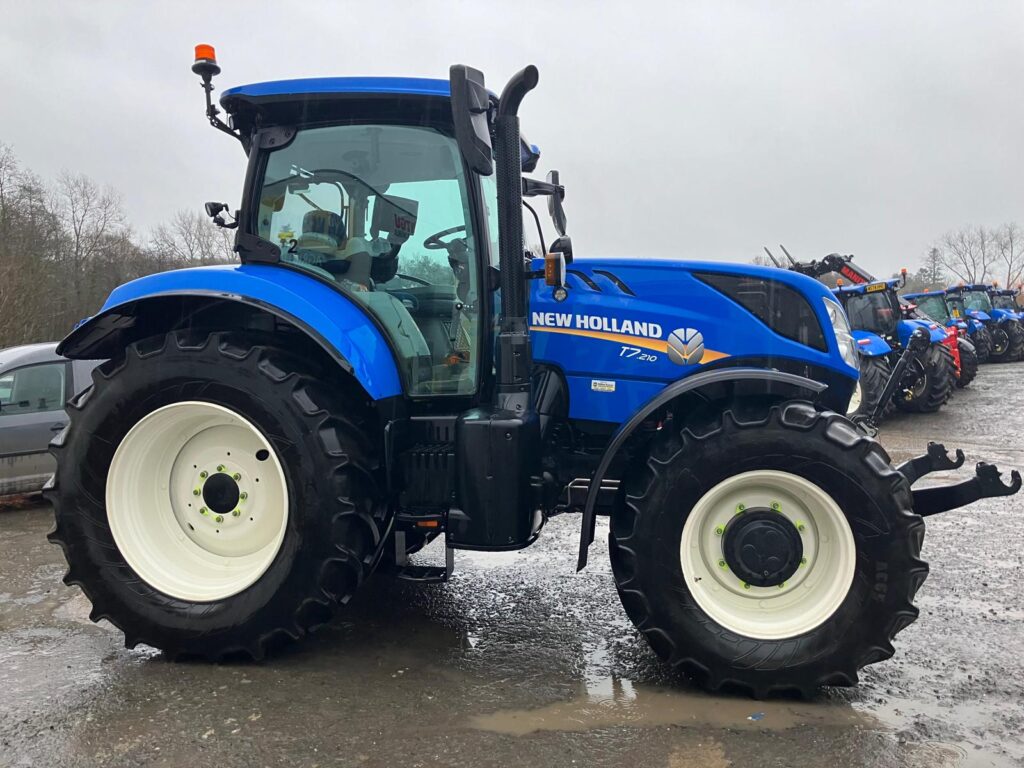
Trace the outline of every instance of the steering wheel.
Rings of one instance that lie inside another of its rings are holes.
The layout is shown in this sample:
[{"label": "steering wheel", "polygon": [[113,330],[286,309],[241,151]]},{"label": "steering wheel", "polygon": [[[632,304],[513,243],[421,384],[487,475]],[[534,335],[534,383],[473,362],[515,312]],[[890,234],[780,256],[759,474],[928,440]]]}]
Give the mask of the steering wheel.
[{"label": "steering wheel", "polygon": [[401,273],[396,273],[395,277],[405,280],[424,286],[432,286],[433,284],[421,278],[414,276]]},{"label": "steering wheel", "polygon": [[428,237],[423,243],[423,247],[428,250],[448,250],[451,243],[445,243],[440,239],[454,233],[467,231],[465,224],[460,226],[452,227],[438,232]]}]

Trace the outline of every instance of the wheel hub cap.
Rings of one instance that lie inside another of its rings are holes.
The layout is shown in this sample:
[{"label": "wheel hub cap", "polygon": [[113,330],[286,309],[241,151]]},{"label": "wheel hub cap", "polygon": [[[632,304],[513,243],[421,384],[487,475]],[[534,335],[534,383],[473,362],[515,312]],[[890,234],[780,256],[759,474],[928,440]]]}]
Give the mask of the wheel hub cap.
[{"label": "wheel hub cap", "polygon": [[208,478],[202,488],[202,496],[205,503],[212,511],[221,514],[231,513],[237,506],[240,498],[240,490],[236,481],[230,476],[224,473],[216,473]]},{"label": "wheel hub cap", "polygon": [[743,581],[758,587],[769,587],[785,583],[799,569],[803,551],[801,537],[795,525],[782,515],[770,509],[751,509],[740,515],[733,517],[726,526],[723,538],[724,557],[729,568]]}]

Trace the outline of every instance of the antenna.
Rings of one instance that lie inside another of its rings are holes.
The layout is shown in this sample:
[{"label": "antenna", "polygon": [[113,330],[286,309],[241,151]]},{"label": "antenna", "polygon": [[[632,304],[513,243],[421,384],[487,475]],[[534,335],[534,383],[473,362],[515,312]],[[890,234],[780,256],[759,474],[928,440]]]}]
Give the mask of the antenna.
[{"label": "antenna", "polygon": [[774,264],[777,268],[782,268],[781,264],[774,256],[766,246],[763,246],[764,251]]}]

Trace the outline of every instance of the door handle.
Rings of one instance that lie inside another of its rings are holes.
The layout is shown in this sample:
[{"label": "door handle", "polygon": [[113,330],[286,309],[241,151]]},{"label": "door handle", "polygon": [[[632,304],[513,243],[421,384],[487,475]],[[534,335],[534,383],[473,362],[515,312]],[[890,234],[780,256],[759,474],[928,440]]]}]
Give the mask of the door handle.
[{"label": "door handle", "polygon": [[54,432],[57,432],[65,428],[67,424],[66,422],[59,422],[51,425],[50,430]]}]

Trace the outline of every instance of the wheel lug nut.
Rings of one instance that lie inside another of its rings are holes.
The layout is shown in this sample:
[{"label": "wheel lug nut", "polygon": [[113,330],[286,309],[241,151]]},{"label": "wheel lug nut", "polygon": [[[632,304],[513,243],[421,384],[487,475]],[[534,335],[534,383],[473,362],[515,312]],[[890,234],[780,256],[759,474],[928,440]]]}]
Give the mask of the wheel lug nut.
[{"label": "wheel lug nut", "polygon": [[201,479],[204,479],[208,477],[208,472],[204,470],[202,472],[201,470],[200,475],[199,475]]},{"label": "wheel lug nut", "polygon": [[715,534],[720,536],[723,535],[724,531],[724,527],[722,526],[716,526],[715,530]]},{"label": "wheel lug nut", "polygon": [[744,504],[741,503],[736,505],[736,513],[740,513],[744,512],[746,508]]},{"label": "wheel lug nut", "polygon": [[217,470],[218,472],[222,472],[225,470],[225,466],[221,464],[217,466]]},{"label": "wheel lug nut", "polygon": [[244,500],[248,498],[248,493],[244,491],[240,493],[240,500]]},{"label": "wheel lug nut", "polygon": [[800,559],[799,567],[805,567],[807,563],[807,558],[804,557]]},{"label": "wheel lug nut", "polygon": [[751,585],[748,583],[744,582],[743,584],[743,588],[747,590],[749,590]]},{"label": "wheel lug nut", "polygon": [[718,562],[719,567],[723,569],[724,569],[728,568],[727,563],[724,559],[720,559]]},{"label": "wheel lug nut", "polygon": [[237,517],[241,516],[241,511],[237,509],[236,509],[232,511],[232,516]]},{"label": "wheel lug nut", "polygon": [[193,495],[197,497],[201,494],[201,489],[197,488],[196,487],[193,491]]},{"label": "wheel lug nut", "polygon": [[241,477],[240,473],[234,473],[232,476],[235,481],[240,481]]},{"label": "wheel lug nut", "polygon": [[772,510],[777,511],[781,510],[781,505],[778,501],[773,501],[770,505]]},{"label": "wheel lug nut", "polygon": [[224,519],[222,515],[217,515],[214,520],[218,523],[222,523]]},{"label": "wheel lug nut", "polygon": [[200,510],[200,514],[203,515],[207,515],[208,513],[208,511],[206,507],[202,507]]},{"label": "wheel lug nut", "polygon": [[778,585],[779,590],[785,588],[786,584],[786,582],[783,582]]}]

